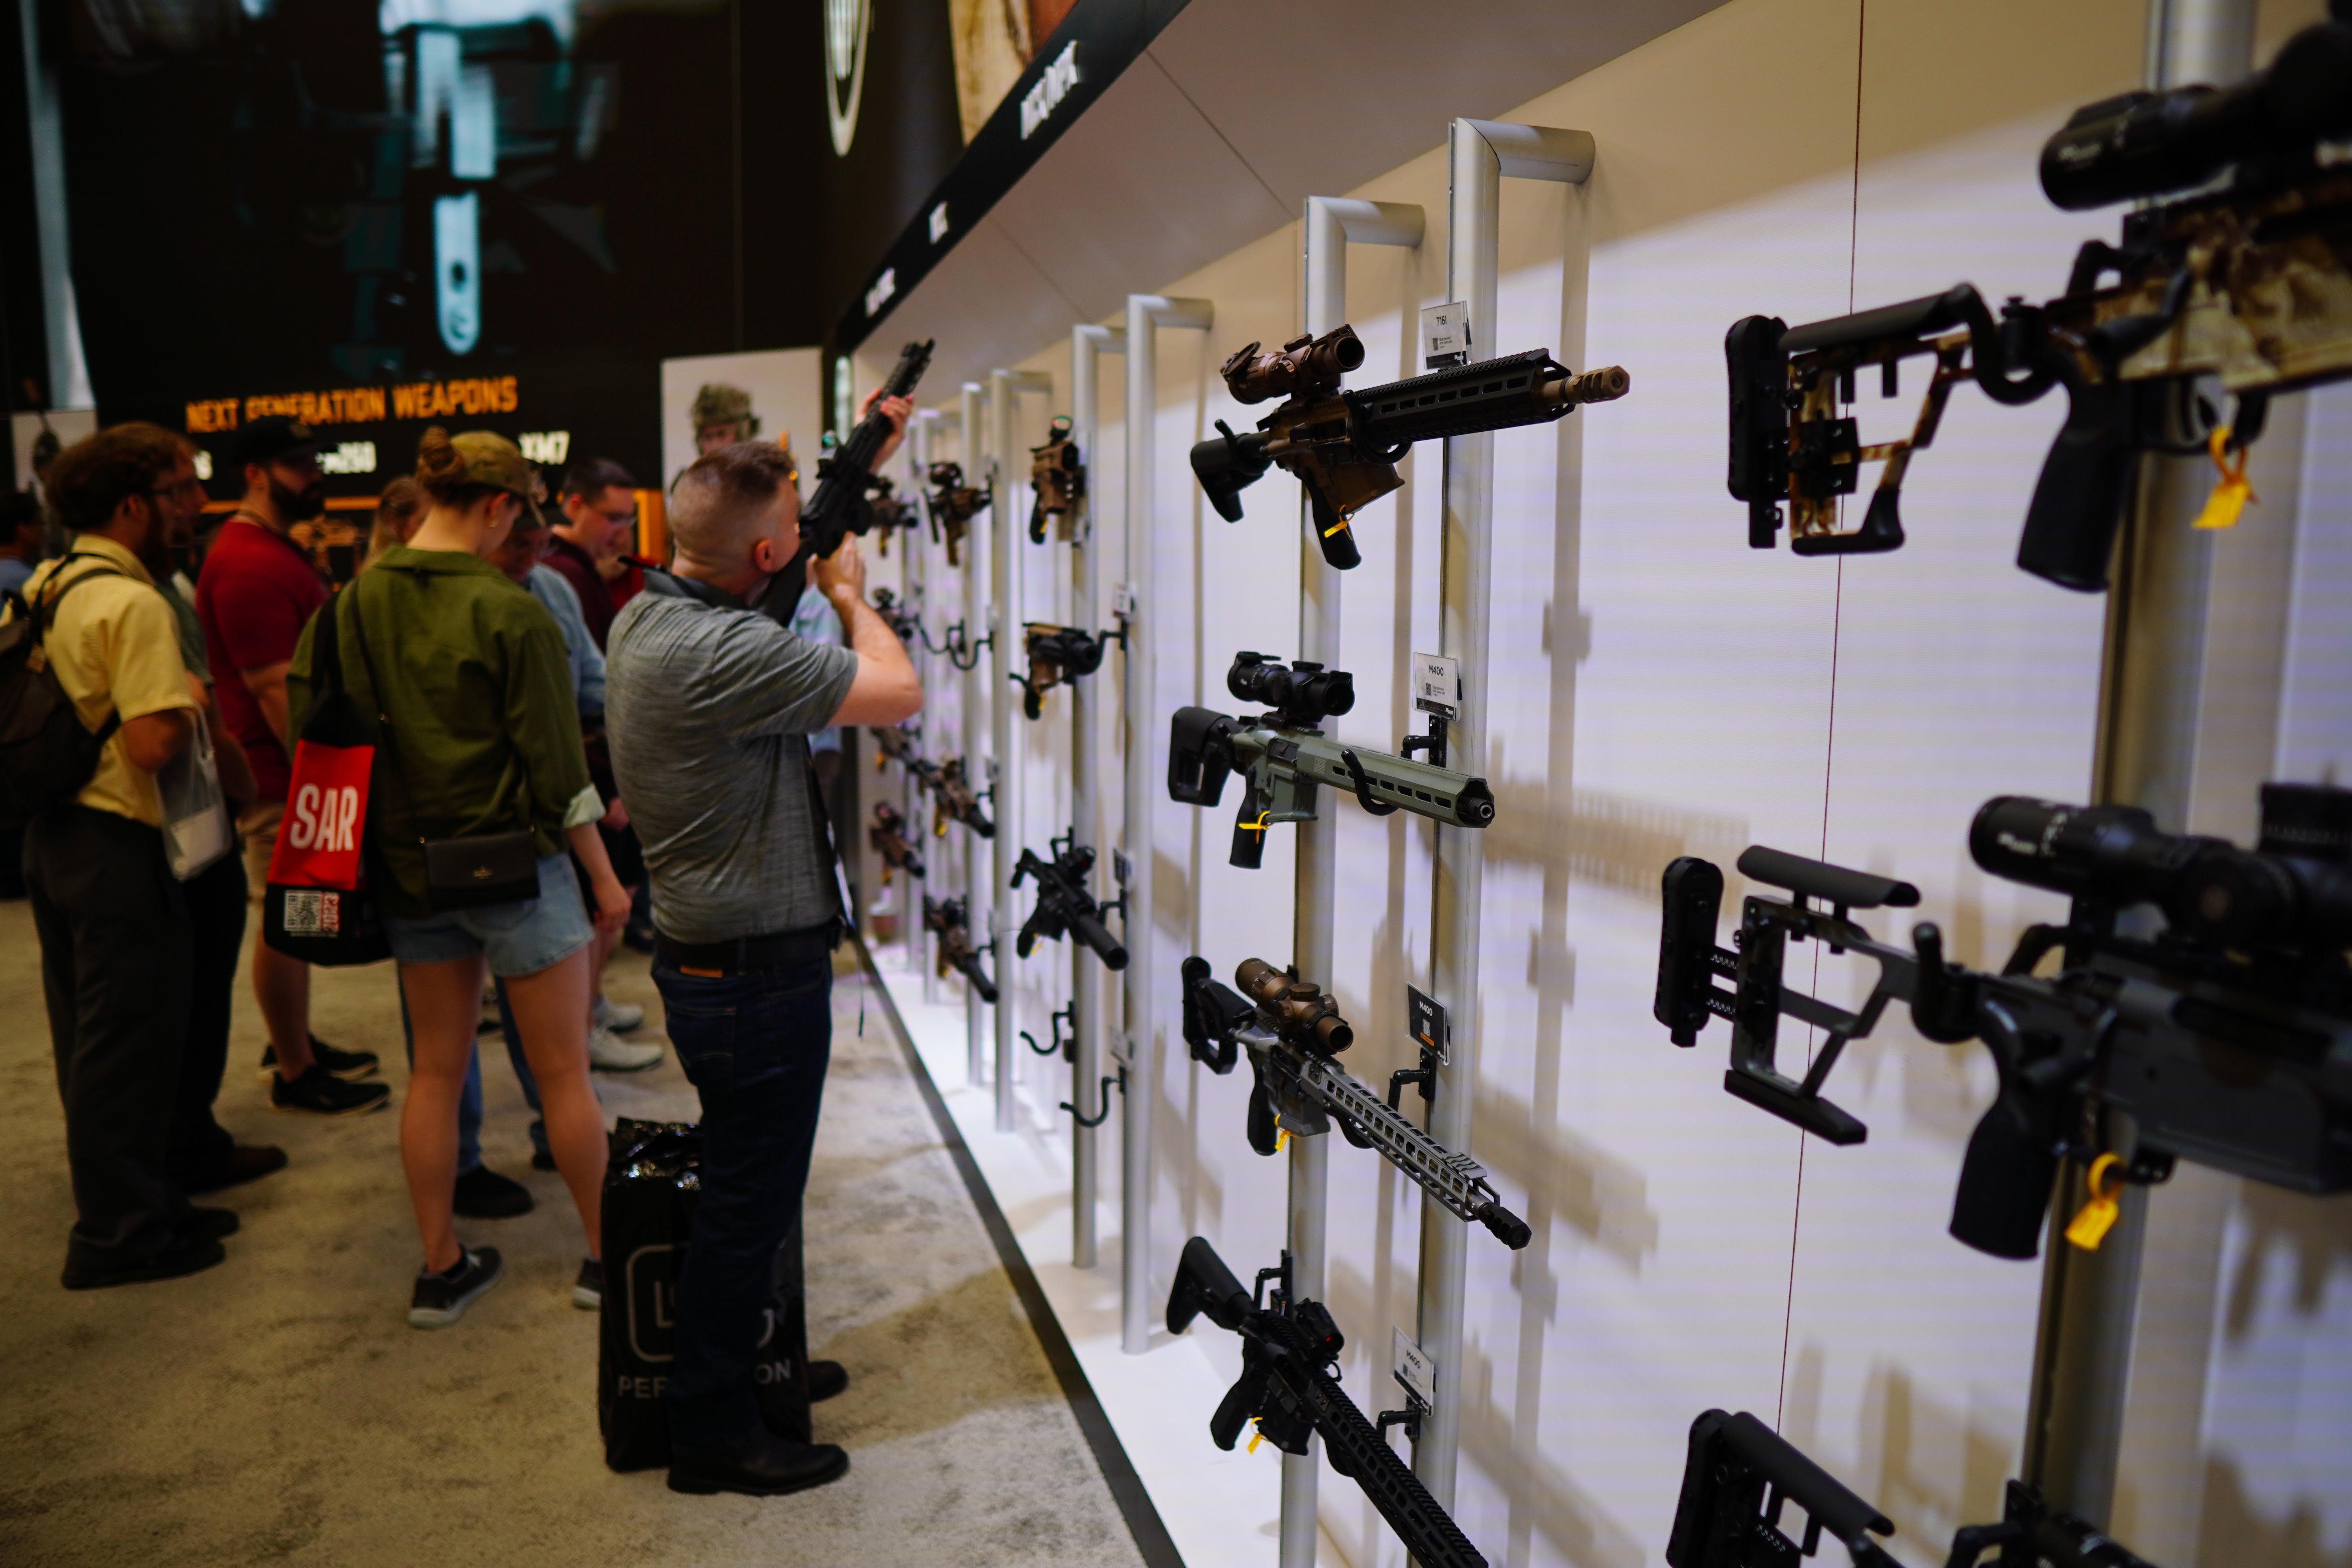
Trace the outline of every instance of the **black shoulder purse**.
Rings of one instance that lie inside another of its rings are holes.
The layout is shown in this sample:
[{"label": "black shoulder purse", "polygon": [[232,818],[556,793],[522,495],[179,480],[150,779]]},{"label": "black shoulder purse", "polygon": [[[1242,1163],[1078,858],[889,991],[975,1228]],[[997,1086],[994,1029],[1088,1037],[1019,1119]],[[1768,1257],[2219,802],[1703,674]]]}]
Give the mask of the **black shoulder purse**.
[{"label": "black shoulder purse", "polygon": [[[535,837],[530,829],[434,840],[415,835],[425,859],[427,903],[434,913],[537,900],[541,892]],[[360,619],[359,588],[368,579],[363,575],[351,585],[354,626],[375,704],[383,744],[391,753],[403,795],[414,818],[415,797],[408,784],[391,722],[386,712],[363,624]]]}]

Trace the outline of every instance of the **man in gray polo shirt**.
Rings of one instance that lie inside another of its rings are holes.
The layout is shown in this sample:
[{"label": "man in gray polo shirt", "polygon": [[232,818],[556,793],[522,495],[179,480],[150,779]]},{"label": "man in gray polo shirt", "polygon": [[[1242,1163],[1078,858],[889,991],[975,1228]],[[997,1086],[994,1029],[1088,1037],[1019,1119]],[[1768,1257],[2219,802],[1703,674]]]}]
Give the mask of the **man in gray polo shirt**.
[{"label": "man in gray polo shirt", "polygon": [[[800,595],[801,584],[773,581],[798,552],[798,501],[791,457],[773,444],[744,442],[705,455],[680,475],[667,506],[677,554],[673,575],[629,601],[614,620],[608,641],[606,731],[617,780],[645,848],[657,940],[656,971],[672,1043],[702,1102],[703,1181],[677,1305],[676,1354],[667,1390],[674,1490],[772,1495],[825,1483],[847,1469],[839,1447],[795,1442],[763,1429],[753,1393],[753,1364],[774,1258],[797,1217],[810,1163],[830,1044],[831,955],[845,915],[810,764],[807,733],[828,725],[894,725],[919,710],[922,691],[900,641],[864,598],[864,566],[854,538],[808,574],[841,618],[847,647],[812,645],[754,607],[769,592]],[[812,1366],[812,1396],[838,1392],[844,1377]],[[908,405],[881,404],[903,432]]]}]

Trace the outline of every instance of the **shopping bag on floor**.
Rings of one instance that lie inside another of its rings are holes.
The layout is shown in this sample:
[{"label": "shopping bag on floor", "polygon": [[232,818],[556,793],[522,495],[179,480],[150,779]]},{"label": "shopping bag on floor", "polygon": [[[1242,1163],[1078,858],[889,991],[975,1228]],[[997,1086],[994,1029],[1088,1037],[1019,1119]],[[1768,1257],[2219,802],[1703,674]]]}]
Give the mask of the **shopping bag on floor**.
[{"label": "shopping bag on floor", "polygon": [[[652,1122],[621,1118],[613,1133],[604,1194],[603,1226],[605,1279],[600,1326],[598,1413],[608,1467],[618,1472],[665,1467],[671,1458],[664,1396],[674,1359],[677,1294],[690,1241],[701,1172],[699,1130],[692,1124]],[[797,1224],[777,1255],[752,1373],[763,1422],[772,1432],[800,1441],[811,1440],[800,1241]]]}]

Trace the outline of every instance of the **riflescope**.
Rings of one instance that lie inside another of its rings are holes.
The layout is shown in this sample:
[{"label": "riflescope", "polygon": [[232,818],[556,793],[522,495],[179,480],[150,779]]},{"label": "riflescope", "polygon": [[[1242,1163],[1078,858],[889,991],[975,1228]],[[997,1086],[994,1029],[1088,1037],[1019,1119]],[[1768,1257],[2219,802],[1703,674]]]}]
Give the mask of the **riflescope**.
[{"label": "riflescope", "polygon": [[1237,652],[1226,679],[1229,692],[1239,700],[1258,703],[1276,712],[1286,724],[1307,728],[1349,711],[1355,700],[1350,672],[1327,669],[1318,663],[1300,659],[1288,667],[1257,652]]}]

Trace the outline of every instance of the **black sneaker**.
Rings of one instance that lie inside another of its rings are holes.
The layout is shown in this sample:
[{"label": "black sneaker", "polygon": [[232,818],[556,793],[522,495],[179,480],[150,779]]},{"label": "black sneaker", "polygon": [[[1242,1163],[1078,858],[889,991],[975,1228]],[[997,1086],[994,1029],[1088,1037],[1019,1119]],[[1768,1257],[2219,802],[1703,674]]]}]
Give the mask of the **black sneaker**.
[{"label": "black sneaker", "polygon": [[226,1259],[226,1250],[218,1240],[204,1235],[184,1235],[144,1262],[127,1266],[79,1271],[68,1268],[60,1280],[66,1289],[85,1290],[184,1277],[215,1267]]},{"label": "black sneaker", "polygon": [[236,1233],[241,1226],[240,1218],[235,1212],[224,1209],[193,1206],[178,1227],[183,1237],[202,1237],[217,1241]]},{"label": "black sneaker", "polygon": [[331,1116],[349,1116],[367,1113],[383,1108],[390,1100],[390,1087],[381,1083],[348,1083],[331,1076],[323,1067],[316,1063],[299,1078],[291,1081],[273,1076],[270,1092],[273,1108],[283,1111]]},{"label": "black sneaker", "polygon": [[[379,1057],[372,1052],[341,1050],[312,1036],[310,1043],[314,1063],[340,1080],[354,1081],[375,1075],[379,1068]],[[262,1080],[267,1083],[278,1077],[278,1061],[273,1044],[266,1047],[258,1070]]]},{"label": "black sneaker", "polygon": [[843,1449],[832,1445],[802,1444],[773,1436],[762,1430],[744,1448],[729,1450],[694,1450],[673,1445],[667,1484],[671,1490],[700,1496],[724,1491],[753,1496],[782,1495],[832,1482],[847,1472],[850,1458]]},{"label": "black sneaker", "polygon": [[510,1217],[530,1213],[535,1203],[528,1188],[481,1165],[459,1174],[456,1182],[453,1208],[458,1215],[480,1218]]},{"label": "black sneaker", "polygon": [[840,1363],[827,1360],[811,1360],[808,1369],[809,1397],[814,1404],[832,1399],[846,1390],[849,1380],[845,1370]]},{"label": "black sneaker", "polygon": [[289,1162],[285,1152],[277,1147],[236,1145],[215,1164],[180,1182],[184,1191],[192,1196],[202,1195],[254,1181],[284,1168]]},{"label": "black sneaker", "polygon": [[413,1328],[437,1328],[454,1325],[471,1303],[498,1282],[503,1273],[500,1253],[489,1247],[463,1250],[459,1262],[446,1273],[421,1272],[415,1281],[408,1321]]},{"label": "black sneaker", "polygon": [[581,1310],[600,1310],[604,1280],[603,1260],[597,1257],[583,1259],[572,1290],[572,1303]]}]

